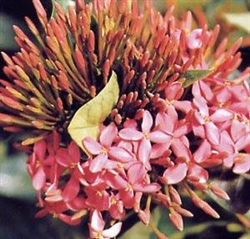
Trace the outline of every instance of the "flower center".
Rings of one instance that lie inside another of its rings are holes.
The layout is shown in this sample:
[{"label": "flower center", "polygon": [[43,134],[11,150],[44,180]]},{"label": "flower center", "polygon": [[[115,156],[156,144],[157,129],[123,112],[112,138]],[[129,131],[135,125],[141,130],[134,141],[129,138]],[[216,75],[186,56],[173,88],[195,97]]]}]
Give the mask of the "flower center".
[{"label": "flower center", "polygon": [[71,162],[70,167],[72,169],[74,169],[77,165],[77,163],[75,162]]},{"label": "flower center", "polygon": [[100,191],[97,191],[96,194],[97,196],[102,197],[103,195],[104,194]]},{"label": "flower center", "polygon": [[166,100],[166,105],[169,106],[173,105],[174,101],[173,99],[171,100]]},{"label": "flower center", "polygon": [[204,121],[207,122],[211,121],[210,120],[209,116],[205,116],[207,117],[204,117]]},{"label": "flower center", "polygon": [[102,231],[101,231],[99,232],[98,232],[95,238],[98,239],[104,238],[102,236]]},{"label": "flower center", "polygon": [[144,133],[144,135],[145,139],[149,140],[150,138],[150,137],[149,133]]},{"label": "flower center", "polygon": [[132,185],[128,183],[127,186],[128,187],[124,190],[129,191],[133,191]]}]

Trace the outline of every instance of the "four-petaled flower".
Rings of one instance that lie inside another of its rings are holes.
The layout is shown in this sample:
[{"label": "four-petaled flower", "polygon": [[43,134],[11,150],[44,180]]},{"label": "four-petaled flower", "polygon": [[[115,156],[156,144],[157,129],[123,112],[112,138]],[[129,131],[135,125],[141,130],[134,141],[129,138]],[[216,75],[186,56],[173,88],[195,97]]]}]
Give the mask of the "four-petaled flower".
[{"label": "four-petaled flower", "polygon": [[94,210],[92,213],[90,222],[89,224],[90,238],[97,239],[106,239],[113,238],[117,236],[121,229],[122,224],[123,223],[119,222],[113,225],[109,228],[108,229],[104,229],[105,227],[105,222],[100,212],[101,211]]}]

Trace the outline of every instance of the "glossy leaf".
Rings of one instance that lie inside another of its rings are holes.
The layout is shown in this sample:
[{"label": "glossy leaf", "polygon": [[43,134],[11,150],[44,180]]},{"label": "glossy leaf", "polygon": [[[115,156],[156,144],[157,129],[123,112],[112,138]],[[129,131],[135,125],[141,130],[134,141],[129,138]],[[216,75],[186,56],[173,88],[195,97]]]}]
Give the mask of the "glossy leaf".
[{"label": "glossy leaf", "polygon": [[183,87],[185,88],[191,85],[197,81],[201,80],[205,78],[211,74],[212,72],[212,70],[189,70],[185,72],[181,77],[182,79],[182,77],[186,79],[184,83],[183,82]]},{"label": "glossy leaf", "polygon": [[116,74],[113,72],[107,84],[99,94],[94,98],[85,104],[76,112],[71,121],[68,127],[68,131],[72,139],[84,150],[82,143],[82,140],[86,137],[90,137],[94,139],[97,139],[99,133],[99,129],[100,125],[107,117],[116,103],[118,99],[119,93],[119,87]]}]

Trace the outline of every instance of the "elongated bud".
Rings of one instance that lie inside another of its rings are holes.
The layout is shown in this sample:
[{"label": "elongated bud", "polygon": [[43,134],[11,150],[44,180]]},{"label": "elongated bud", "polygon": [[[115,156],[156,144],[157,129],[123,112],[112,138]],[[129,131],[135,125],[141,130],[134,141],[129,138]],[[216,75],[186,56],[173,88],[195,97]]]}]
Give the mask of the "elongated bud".
[{"label": "elongated bud", "polygon": [[217,196],[226,200],[230,200],[230,198],[228,194],[222,189],[213,184],[210,184],[210,188],[213,193]]},{"label": "elongated bud", "polygon": [[174,210],[172,210],[169,215],[169,217],[171,221],[176,228],[181,231],[183,230],[183,220],[181,215]]}]

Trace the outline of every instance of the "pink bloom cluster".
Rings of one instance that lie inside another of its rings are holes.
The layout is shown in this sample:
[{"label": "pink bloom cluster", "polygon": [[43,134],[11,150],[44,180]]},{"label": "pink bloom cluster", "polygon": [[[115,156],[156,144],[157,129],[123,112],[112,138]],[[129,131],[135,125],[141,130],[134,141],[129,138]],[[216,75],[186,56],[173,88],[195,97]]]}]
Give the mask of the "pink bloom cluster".
[{"label": "pink bloom cluster", "polygon": [[[31,42],[25,34],[18,27],[14,27],[17,35],[16,40],[21,49],[13,58],[3,55],[8,66],[3,69],[10,80],[0,80],[0,105],[4,112],[0,114],[0,123],[7,131],[20,133],[29,131],[32,137],[22,141],[22,146],[32,149],[27,163],[29,173],[38,196],[39,217],[50,214],[71,225],[78,225],[86,216],[89,221],[89,234],[91,238],[112,238],[119,234],[122,225],[133,211],[143,223],[152,227],[159,238],[166,238],[152,225],[150,220],[152,205],[163,205],[169,212],[169,217],[176,229],[183,230],[183,217],[192,217],[193,213],[182,207],[182,193],[187,194],[195,205],[217,219],[219,214],[195,192],[211,192],[221,198],[229,200],[228,194],[214,184],[211,176],[213,169],[231,172],[235,174],[249,174],[250,168],[250,92],[248,83],[250,68],[240,73],[236,71],[241,61],[238,49],[242,40],[237,41],[227,50],[227,39],[214,46],[219,33],[219,25],[212,30],[208,30],[206,25],[193,29],[191,12],[187,12],[181,21],[173,16],[173,8],[168,9],[164,16],[154,9],[150,0],[145,1],[144,10],[140,8],[136,1],[96,0],[88,4],[81,0],[77,0],[75,9],[70,7],[67,14],[55,3],[56,14],[54,18],[48,19],[47,14],[39,0],[33,0],[42,29],[41,35],[32,20],[26,18],[29,27],[37,39],[37,45]],[[79,108],[93,99],[108,83],[112,71],[116,73],[119,86],[118,99],[108,117],[102,123],[97,141],[90,137],[83,138],[82,145],[77,145],[68,133],[68,125]],[[231,75],[234,80],[228,80]]]},{"label": "pink bloom cluster", "polygon": [[213,77],[194,83],[192,87],[192,97],[190,101],[180,99],[183,93],[182,85],[178,82],[171,83],[167,86],[163,95],[158,101],[165,101],[165,107],[157,113],[151,113],[147,110],[142,110],[137,113],[134,119],[127,119],[122,126],[117,127],[114,123],[102,127],[98,142],[87,136],[83,141],[83,145],[87,154],[83,156],[75,143],[71,142],[67,148],[60,146],[60,137],[56,132],[47,139],[35,143],[34,150],[28,161],[28,167],[32,178],[33,184],[39,195],[39,206],[43,209],[36,215],[41,216],[50,213],[67,223],[74,225],[78,224],[83,216],[90,212],[90,220],[89,227],[91,238],[110,238],[116,236],[121,228],[121,222],[132,209],[146,225],[150,223],[150,202],[164,205],[169,211],[169,218],[178,229],[183,230],[182,216],[194,216],[191,212],[183,208],[180,194],[182,190],[186,190],[194,204],[212,216],[218,218],[217,212],[196,194],[195,190],[209,191],[222,198],[229,200],[228,194],[209,181],[209,169],[213,167],[230,169],[236,174],[249,173],[250,165],[250,129],[249,100],[250,94],[248,85],[244,79],[244,71],[236,81],[226,81]]}]

